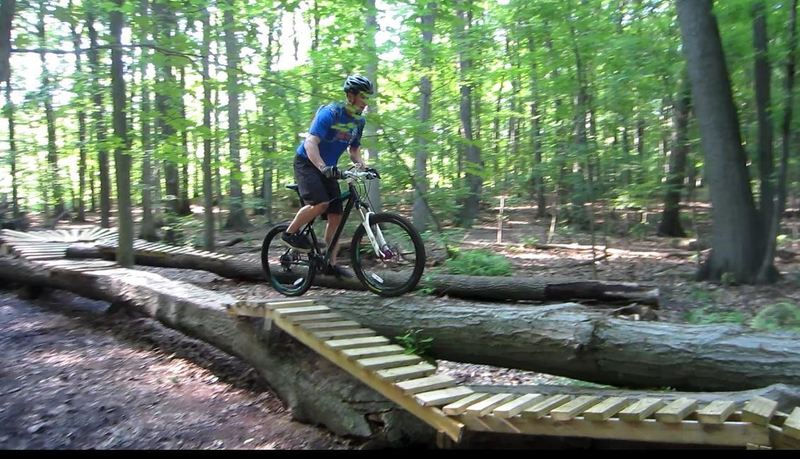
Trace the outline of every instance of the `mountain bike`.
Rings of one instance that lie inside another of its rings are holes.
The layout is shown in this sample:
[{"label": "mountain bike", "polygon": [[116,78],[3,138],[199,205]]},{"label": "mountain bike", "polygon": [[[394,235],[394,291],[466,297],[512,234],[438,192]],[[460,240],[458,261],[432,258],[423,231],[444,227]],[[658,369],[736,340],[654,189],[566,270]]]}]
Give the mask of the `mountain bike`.
[{"label": "mountain bike", "polygon": [[[352,167],[341,172],[341,179],[347,182],[348,189],[342,192],[339,198],[344,204],[342,219],[335,232],[329,247],[335,247],[353,209],[357,209],[362,221],[354,232],[349,249],[352,268],[361,284],[372,293],[388,297],[401,295],[414,289],[420,280],[423,273],[426,257],[424,245],[418,232],[408,220],[401,216],[391,213],[374,213],[368,201],[361,198],[366,195],[366,181],[380,178],[376,169],[356,170]],[[312,220],[299,231],[311,242],[311,251],[305,252],[286,245],[280,238],[291,222],[282,222],[271,228],[263,240],[261,252],[261,263],[270,285],[285,296],[299,296],[309,290],[317,272],[323,272],[330,262],[329,253],[322,246],[315,233]],[[286,186],[300,195],[298,185]],[[300,207],[306,205],[300,196]]]}]

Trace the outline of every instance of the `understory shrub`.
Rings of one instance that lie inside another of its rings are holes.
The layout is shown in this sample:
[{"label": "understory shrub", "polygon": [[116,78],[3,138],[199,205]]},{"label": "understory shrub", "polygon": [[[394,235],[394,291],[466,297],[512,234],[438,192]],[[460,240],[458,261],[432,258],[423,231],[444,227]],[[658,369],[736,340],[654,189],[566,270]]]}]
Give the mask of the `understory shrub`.
[{"label": "understory shrub", "polygon": [[444,268],[451,274],[455,274],[481,276],[507,276],[511,274],[512,270],[512,265],[503,255],[495,253],[485,249],[478,249],[476,250],[463,250],[458,252],[454,257],[447,260],[444,264]]}]

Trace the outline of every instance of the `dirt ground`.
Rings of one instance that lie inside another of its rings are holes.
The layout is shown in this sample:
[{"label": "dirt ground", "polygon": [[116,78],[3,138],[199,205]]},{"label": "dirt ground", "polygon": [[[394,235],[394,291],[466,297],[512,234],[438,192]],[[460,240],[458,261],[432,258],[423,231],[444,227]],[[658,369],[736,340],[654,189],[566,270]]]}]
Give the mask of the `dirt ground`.
[{"label": "dirt ground", "polygon": [[[82,298],[63,292],[51,292],[37,299],[21,299],[14,290],[0,291],[0,449],[357,449],[361,445],[312,426],[293,422],[283,405],[259,376],[246,364],[210,346],[166,328],[152,320],[104,313],[107,304]],[[621,226],[616,232],[596,235],[596,245],[608,247],[609,251],[595,250],[595,258],[603,258],[592,267],[592,250],[554,244],[591,244],[588,233],[558,231],[552,235],[549,248],[535,247],[546,242],[549,221],[535,219],[532,209],[506,209],[500,243],[495,215],[490,211],[471,229],[451,239],[462,249],[486,248],[505,255],[514,266],[515,276],[551,276],[636,282],[659,287],[661,295],[658,321],[685,322],[689,311],[705,308],[710,311],[738,311],[748,320],[762,307],[782,301],[800,303],[800,266],[795,257],[794,238],[785,244],[777,265],[784,277],[771,286],[733,286],[694,281],[698,253],[687,239],[657,238],[649,231],[637,231]],[[467,384],[570,384],[567,378],[502,368],[440,361],[440,369]],[[265,285],[234,282],[206,272],[147,267],[138,268],[211,289],[266,298],[280,296]],[[256,222],[256,229],[246,234],[223,232],[219,235],[220,252],[235,254],[257,253],[266,227]],[[309,294],[332,293],[314,286]],[[227,247],[224,243],[235,240],[240,241]]]}]

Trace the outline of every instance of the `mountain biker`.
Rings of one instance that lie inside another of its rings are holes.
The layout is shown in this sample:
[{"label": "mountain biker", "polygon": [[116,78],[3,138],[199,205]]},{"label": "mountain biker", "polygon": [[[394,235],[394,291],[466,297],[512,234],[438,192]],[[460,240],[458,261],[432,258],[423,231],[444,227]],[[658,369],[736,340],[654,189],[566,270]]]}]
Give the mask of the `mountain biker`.
[{"label": "mountain biker", "polygon": [[311,250],[311,240],[297,232],[313,219],[321,215],[328,220],[324,238],[330,249],[330,264],[324,273],[332,275],[350,277],[349,273],[336,264],[337,247],[330,248],[331,240],[341,220],[343,210],[341,200],[335,199],[340,197],[340,190],[337,180],[341,175],[336,165],[343,152],[348,148],[351,161],[359,168],[365,168],[360,152],[360,142],[365,122],[362,113],[374,91],[373,85],[367,78],[360,75],[349,75],[342,86],[346,97],[346,103],[336,102],[319,108],[312,122],[305,140],[298,146],[294,160],[295,179],[305,206],[300,209],[282,236],[284,242],[295,249],[307,252]]}]

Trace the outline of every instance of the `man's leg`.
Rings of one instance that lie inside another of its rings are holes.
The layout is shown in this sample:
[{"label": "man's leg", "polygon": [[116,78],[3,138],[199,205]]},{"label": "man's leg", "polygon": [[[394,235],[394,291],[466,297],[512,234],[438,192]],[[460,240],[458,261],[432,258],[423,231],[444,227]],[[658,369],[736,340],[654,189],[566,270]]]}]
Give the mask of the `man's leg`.
[{"label": "man's leg", "polygon": [[[286,231],[287,233],[294,234],[313,219],[322,214],[329,207],[327,202],[305,206],[300,209],[289,226]],[[327,229],[326,231],[326,239],[327,237]]]},{"label": "man's leg", "polygon": [[327,213],[327,223],[325,233],[325,239],[330,255],[330,263],[335,266],[339,248],[338,242],[335,247],[331,247],[331,242],[336,231],[342,219],[342,214]]}]

